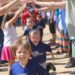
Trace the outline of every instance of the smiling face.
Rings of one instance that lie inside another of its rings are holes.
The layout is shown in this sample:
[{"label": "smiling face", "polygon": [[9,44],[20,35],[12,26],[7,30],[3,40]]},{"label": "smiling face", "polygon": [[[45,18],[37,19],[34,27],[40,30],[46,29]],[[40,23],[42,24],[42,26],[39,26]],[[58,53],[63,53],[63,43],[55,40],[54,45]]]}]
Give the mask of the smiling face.
[{"label": "smiling face", "polygon": [[35,30],[31,32],[29,36],[29,37],[31,41],[34,45],[38,45],[38,44],[40,40],[40,32],[37,30]]},{"label": "smiling face", "polygon": [[27,46],[23,45],[19,46],[19,47],[16,52],[16,57],[19,62],[24,65],[26,65],[28,62],[29,58],[31,54],[31,48]]}]

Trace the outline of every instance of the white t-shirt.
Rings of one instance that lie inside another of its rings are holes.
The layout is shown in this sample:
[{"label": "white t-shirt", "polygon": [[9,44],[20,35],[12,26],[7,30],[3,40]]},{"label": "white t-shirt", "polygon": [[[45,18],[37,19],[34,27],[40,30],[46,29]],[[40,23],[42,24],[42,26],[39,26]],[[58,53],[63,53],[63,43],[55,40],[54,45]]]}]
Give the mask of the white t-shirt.
[{"label": "white t-shirt", "polygon": [[4,46],[10,46],[13,42],[13,41],[17,39],[17,35],[16,30],[13,24],[12,27],[9,27],[8,22],[5,24],[4,37]]},{"label": "white t-shirt", "polygon": [[51,16],[51,12],[49,11],[48,10],[46,14],[48,18],[49,20]]},{"label": "white t-shirt", "polygon": [[70,39],[74,37],[75,39],[75,0],[66,0],[67,4],[66,2],[66,24],[67,26]]}]

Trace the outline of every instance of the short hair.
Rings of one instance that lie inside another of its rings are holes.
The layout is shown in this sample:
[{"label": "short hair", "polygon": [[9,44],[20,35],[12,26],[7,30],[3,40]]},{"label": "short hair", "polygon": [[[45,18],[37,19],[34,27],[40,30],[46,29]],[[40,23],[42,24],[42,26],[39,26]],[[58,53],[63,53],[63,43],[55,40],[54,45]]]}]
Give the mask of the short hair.
[{"label": "short hair", "polygon": [[6,22],[13,18],[14,17],[14,13],[8,13],[6,17],[5,22]]},{"label": "short hair", "polygon": [[11,46],[11,50],[14,55],[15,57],[16,55],[16,51],[18,48],[22,43],[22,39],[18,39],[14,41]]},{"label": "short hair", "polygon": [[24,47],[24,49],[28,50],[29,54],[32,55],[32,53],[31,44],[27,41],[26,41],[19,46],[20,47]]},{"label": "short hair", "polygon": [[33,29],[29,32],[29,36],[32,34],[40,35],[40,33],[39,29]]},{"label": "short hair", "polygon": [[21,39],[17,39],[11,46],[12,53],[13,51],[15,56],[16,56],[16,51],[19,47],[23,47],[29,51],[30,55],[32,55],[31,45],[27,40]]}]

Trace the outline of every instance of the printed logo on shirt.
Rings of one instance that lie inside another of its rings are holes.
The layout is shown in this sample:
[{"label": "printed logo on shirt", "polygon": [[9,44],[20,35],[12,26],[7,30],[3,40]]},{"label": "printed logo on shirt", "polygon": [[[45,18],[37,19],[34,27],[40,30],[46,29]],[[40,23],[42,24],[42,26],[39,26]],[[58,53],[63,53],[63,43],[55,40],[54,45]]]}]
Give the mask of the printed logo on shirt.
[{"label": "printed logo on shirt", "polygon": [[33,53],[32,51],[32,56],[35,57],[43,55],[42,51],[41,53],[38,51],[34,51]]}]

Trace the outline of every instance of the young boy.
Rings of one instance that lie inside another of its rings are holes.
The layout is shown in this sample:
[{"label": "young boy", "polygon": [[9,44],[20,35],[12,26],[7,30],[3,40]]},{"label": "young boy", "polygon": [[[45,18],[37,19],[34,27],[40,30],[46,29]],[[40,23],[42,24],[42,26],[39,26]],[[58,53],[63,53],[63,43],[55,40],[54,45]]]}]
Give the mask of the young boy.
[{"label": "young boy", "polygon": [[27,38],[25,39],[28,39],[29,33],[33,28],[33,22],[32,17],[28,17],[26,20],[26,26],[24,27],[24,31],[22,35],[21,34],[20,38],[25,37]]},{"label": "young boy", "polygon": [[28,17],[26,20],[26,26],[24,28],[24,36],[28,36],[29,32],[33,27],[33,24],[32,17]]},{"label": "young boy", "polygon": [[31,45],[27,42],[23,43],[23,41],[17,48],[16,53],[16,57],[18,61],[11,66],[10,75],[49,75],[45,69],[38,64],[34,62],[36,61],[31,60],[32,51],[31,50]]},{"label": "young boy", "polygon": [[52,54],[52,56],[54,60],[54,56],[50,47],[51,46],[49,46],[41,41],[39,40],[41,39],[40,36],[40,31],[38,29],[34,29],[30,31],[29,36],[29,40],[31,44],[32,52],[32,56],[34,61],[35,61],[45,68],[46,68],[46,52],[50,52],[51,56]]}]

